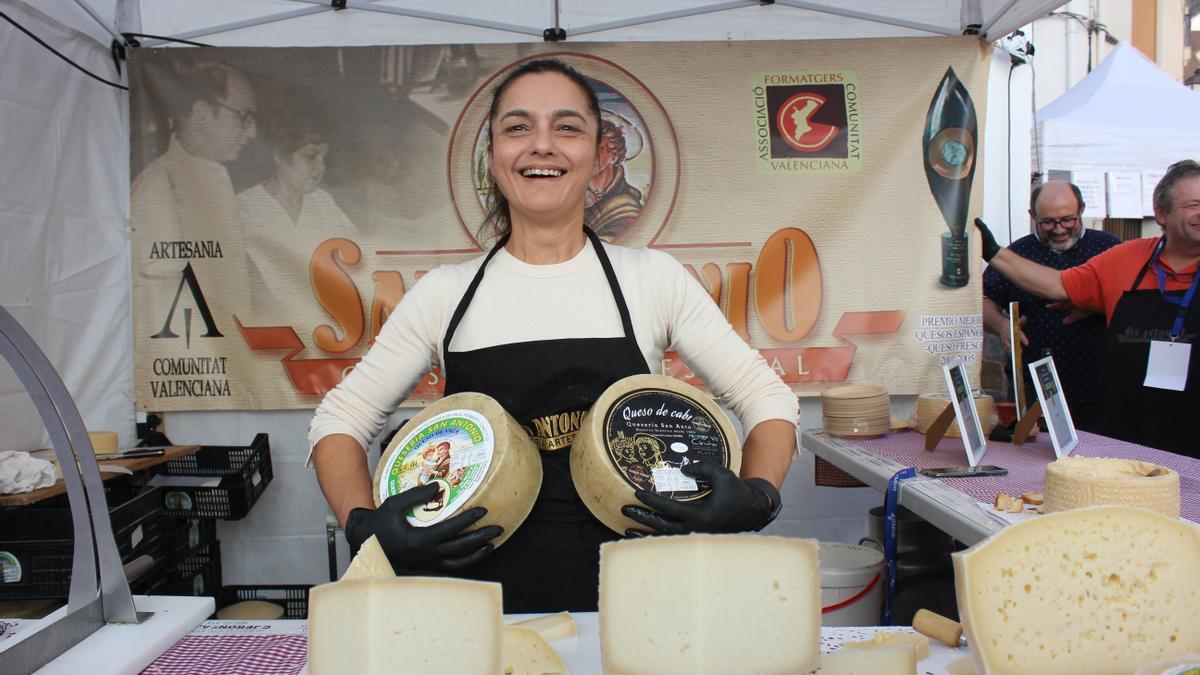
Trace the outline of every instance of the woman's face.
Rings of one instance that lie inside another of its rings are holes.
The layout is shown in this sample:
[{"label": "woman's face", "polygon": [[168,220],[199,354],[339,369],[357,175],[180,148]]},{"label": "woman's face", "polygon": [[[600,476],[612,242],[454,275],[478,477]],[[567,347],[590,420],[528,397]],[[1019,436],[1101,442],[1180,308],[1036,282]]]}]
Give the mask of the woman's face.
[{"label": "woman's face", "polygon": [[307,194],[318,187],[325,171],[325,158],[328,152],[328,143],[310,143],[302,146],[291,154],[279,161],[278,174],[281,180],[295,191],[301,194]]},{"label": "woman's face", "polygon": [[573,81],[558,72],[527,74],[512,82],[501,96],[495,118],[490,120],[492,139],[489,158],[496,185],[508,200],[511,219],[514,226],[534,222],[553,224],[582,218],[586,188],[593,175],[597,155],[596,138],[598,123],[590,111],[587,97]]}]

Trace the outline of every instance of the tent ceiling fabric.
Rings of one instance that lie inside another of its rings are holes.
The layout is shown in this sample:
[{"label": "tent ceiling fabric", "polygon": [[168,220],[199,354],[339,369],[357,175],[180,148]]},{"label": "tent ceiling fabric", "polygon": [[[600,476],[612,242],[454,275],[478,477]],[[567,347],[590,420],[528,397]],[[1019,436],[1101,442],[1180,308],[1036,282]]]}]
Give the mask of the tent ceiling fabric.
[{"label": "tent ceiling fabric", "polygon": [[544,29],[560,26],[572,41],[697,39],[697,27],[706,26],[703,39],[718,39],[712,32],[713,15],[718,15],[723,39],[739,40],[960,35],[968,25],[975,24],[993,41],[1065,3],[1061,0],[777,0],[772,3],[747,0],[584,0],[346,0],[347,10],[334,11],[327,0],[62,0],[59,19],[107,44],[111,37],[88,13],[108,19],[122,31],[192,39],[219,46],[298,46],[457,42],[541,41]]}]

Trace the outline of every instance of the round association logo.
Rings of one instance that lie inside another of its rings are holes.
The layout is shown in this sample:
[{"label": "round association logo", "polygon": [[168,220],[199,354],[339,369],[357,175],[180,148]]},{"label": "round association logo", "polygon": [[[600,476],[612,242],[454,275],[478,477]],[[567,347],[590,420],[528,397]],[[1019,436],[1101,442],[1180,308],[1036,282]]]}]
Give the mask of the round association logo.
[{"label": "round association logo", "polygon": [[824,149],[836,138],[840,128],[836,126],[815,121],[811,118],[828,102],[825,97],[815,92],[805,91],[792,96],[778,109],[776,121],[781,136],[786,143],[797,150],[805,152],[814,152]]},{"label": "round association logo", "polygon": [[473,240],[485,213],[487,197],[494,186],[488,161],[489,126],[486,115],[493,88],[511,69],[530,59],[556,57],[582,72],[597,94],[601,110],[599,160],[585,195],[585,223],[606,241],[638,246],[652,242],[666,222],[673,207],[679,181],[679,153],[674,131],[663,107],[645,85],[615,63],[590,55],[575,53],[549,53],[518,60],[498,70],[472,95],[455,125],[450,143],[449,176],[455,211],[463,228]]}]

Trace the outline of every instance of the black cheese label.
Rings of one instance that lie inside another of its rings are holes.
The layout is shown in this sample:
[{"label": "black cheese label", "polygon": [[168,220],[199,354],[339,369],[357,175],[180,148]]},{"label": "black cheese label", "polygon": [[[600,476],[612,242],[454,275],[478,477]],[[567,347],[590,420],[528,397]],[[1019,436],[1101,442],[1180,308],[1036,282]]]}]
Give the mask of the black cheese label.
[{"label": "black cheese label", "polygon": [[690,501],[708,495],[709,485],[689,477],[682,472],[683,466],[700,461],[714,462],[728,468],[730,464],[730,442],[721,427],[697,401],[676,393],[659,389],[639,389],[622,396],[608,409],[604,422],[604,432],[608,457],[627,483],[634,488],[655,492],[679,501]]}]

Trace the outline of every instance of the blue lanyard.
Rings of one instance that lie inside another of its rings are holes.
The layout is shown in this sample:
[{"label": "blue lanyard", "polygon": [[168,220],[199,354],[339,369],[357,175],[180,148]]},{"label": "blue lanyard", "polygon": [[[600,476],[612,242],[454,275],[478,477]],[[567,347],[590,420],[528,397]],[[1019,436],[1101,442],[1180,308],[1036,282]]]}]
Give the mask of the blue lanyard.
[{"label": "blue lanyard", "polygon": [[900,481],[912,478],[916,475],[916,468],[907,468],[899,471],[890,478],[885,496],[884,544],[887,573],[887,585],[884,606],[883,625],[892,625],[892,604],[895,590],[897,571],[897,556],[896,552],[897,538],[897,520],[896,511],[898,504]]},{"label": "blue lanyard", "polygon": [[1152,265],[1157,277],[1159,291],[1163,300],[1171,304],[1178,305],[1178,311],[1171,330],[1170,337],[1173,343],[1181,335],[1185,317],[1195,294],[1200,276],[1200,269],[1193,276],[1193,280],[1189,288],[1182,297],[1165,295],[1165,272],[1159,259],[1165,242],[1164,238],[1164,243],[1160,243]]}]

